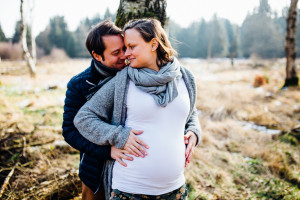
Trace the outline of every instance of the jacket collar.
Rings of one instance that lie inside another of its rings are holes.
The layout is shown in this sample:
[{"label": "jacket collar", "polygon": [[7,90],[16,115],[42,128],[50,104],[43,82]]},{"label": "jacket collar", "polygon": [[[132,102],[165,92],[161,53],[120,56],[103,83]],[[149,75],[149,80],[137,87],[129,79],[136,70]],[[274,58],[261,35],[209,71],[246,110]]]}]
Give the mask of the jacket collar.
[{"label": "jacket collar", "polygon": [[102,80],[105,79],[105,78],[115,76],[116,74],[119,70],[111,68],[108,67],[104,65],[100,62],[93,59],[92,59],[90,67],[91,67],[91,76],[86,80],[92,84],[97,85],[101,79]]}]

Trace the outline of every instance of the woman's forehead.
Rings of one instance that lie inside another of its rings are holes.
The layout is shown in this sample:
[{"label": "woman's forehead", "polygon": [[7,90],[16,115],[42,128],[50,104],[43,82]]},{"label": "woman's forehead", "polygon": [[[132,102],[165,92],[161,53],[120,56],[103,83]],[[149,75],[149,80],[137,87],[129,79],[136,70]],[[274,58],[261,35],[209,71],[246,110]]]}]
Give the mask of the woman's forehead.
[{"label": "woman's forehead", "polygon": [[137,30],[133,29],[129,29],[125,31],[124,40],[125,43],[129,43],[136,42],[144,41],[141,35]]}]

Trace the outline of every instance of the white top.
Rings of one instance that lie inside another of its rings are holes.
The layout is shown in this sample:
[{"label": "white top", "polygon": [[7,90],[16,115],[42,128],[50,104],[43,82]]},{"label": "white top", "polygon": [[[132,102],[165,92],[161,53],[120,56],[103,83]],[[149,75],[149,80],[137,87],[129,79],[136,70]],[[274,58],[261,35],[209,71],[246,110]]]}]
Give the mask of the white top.
[{"label": "white top", "polygon": [[123,166],[116,161],[113,168],[112,188],[117,189],[124,192],[136,194],[159,195],[170,192],[182,186],[185,182],[184,172],[185,158],[184,129],[190,108],[189,94],[182,78],[178,82],[178,91],[179,95],[170,103],[165,107],[158,106],[151,95],[137,88],[134,83],[130,80],[127,97],[127,116],[125,126],[137,130],[141,130],[145,131],[139,137],[149,145],[148,156],[143,158],[133,156],[135,160],[131,161],[124,160],[128,167]]}]

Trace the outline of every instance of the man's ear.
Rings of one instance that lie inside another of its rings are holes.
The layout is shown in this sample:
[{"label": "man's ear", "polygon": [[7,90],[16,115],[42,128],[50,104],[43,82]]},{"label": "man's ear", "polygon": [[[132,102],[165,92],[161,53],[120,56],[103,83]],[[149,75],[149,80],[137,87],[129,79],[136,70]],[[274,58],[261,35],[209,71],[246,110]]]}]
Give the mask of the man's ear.
[{"label": "man's ear", "polygon": [[103,60],[102,56],[98,54],[93,51],[92,50],[92,54],[95,59],[100,62],[103,62]]},{"label": "man's ear", "polygon": [[154,38],[151,40],[152,50],[153,51],[157,50],[159,43],[157,39],[155,38]]}]

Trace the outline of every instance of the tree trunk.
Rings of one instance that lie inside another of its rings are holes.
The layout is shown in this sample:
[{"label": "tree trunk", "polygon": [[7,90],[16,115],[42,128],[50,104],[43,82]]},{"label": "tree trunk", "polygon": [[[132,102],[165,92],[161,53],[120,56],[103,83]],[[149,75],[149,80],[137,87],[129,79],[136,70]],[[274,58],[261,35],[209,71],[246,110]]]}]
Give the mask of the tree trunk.
[{"label": "tree trunk", "polygon": [[296,29],[297,9],[297,4],[298,0],[291,0],[291,2],[288,14],[287,23],[286,42],[285,46],[286,56],[286,76],[285,83],[283,87],[293,86],[297,86],[298,84],[298,79],[296,71],[295,61],[296,57],[295,46],[295,35]]},{"label": "tree trunk", "polygon": [[150,18],[150,17],[158,19],[161,23],[163,27],[165,26],[166,22],[166,7],[167,5],[166,0],[120,0],[120,3],[116,19],[116,25],[121,28],[123,28],[126,23],[132,19],[141,18]]},{"label": "tree trunk", "polygon": [[238,33],[238,29],[236,26],[235,30],[234,35],[233,45],[232,43],[233,48],[231,53],[230,54],[231,66],[234,67],[234,57],[236,56],[237,52],[237,47]]},{"label": "tree trunk", "polygon": [[21,2],[20,8],[21,18],[21,41],[23,53],[23,57],[24,57],[27,63],[28,68],[29,66],[30,73],[32,77],[35,77],[36,73],[36,69],[35,64],[32,57],[29,52],[28,49],[27,45],[26,36],[27,28],[24,16],[24,7],[23,9],[24,4],[24,0],[20,0]]},{"label": "tree trunk", "polygon": [[34,29],[34,14],[33,16],[35,1],[36,0],[32,0],[31,2],[30,9],[30,23],[31,39],[31,49],[32,47],[31,52],[32,58],[34,62],[35,65],[36,63],[36,45],[34,33],[33,27]]},{"label": "tree trunk", "polygon": [[217,20],[216,14],[213,19],[213,22],[211,23],[212,25],[211,29],[210,36],[208,44],[207,53],[207,60],[209,61],[211,57],[212,48],[213,44],[215,31],[215,27]]}]

